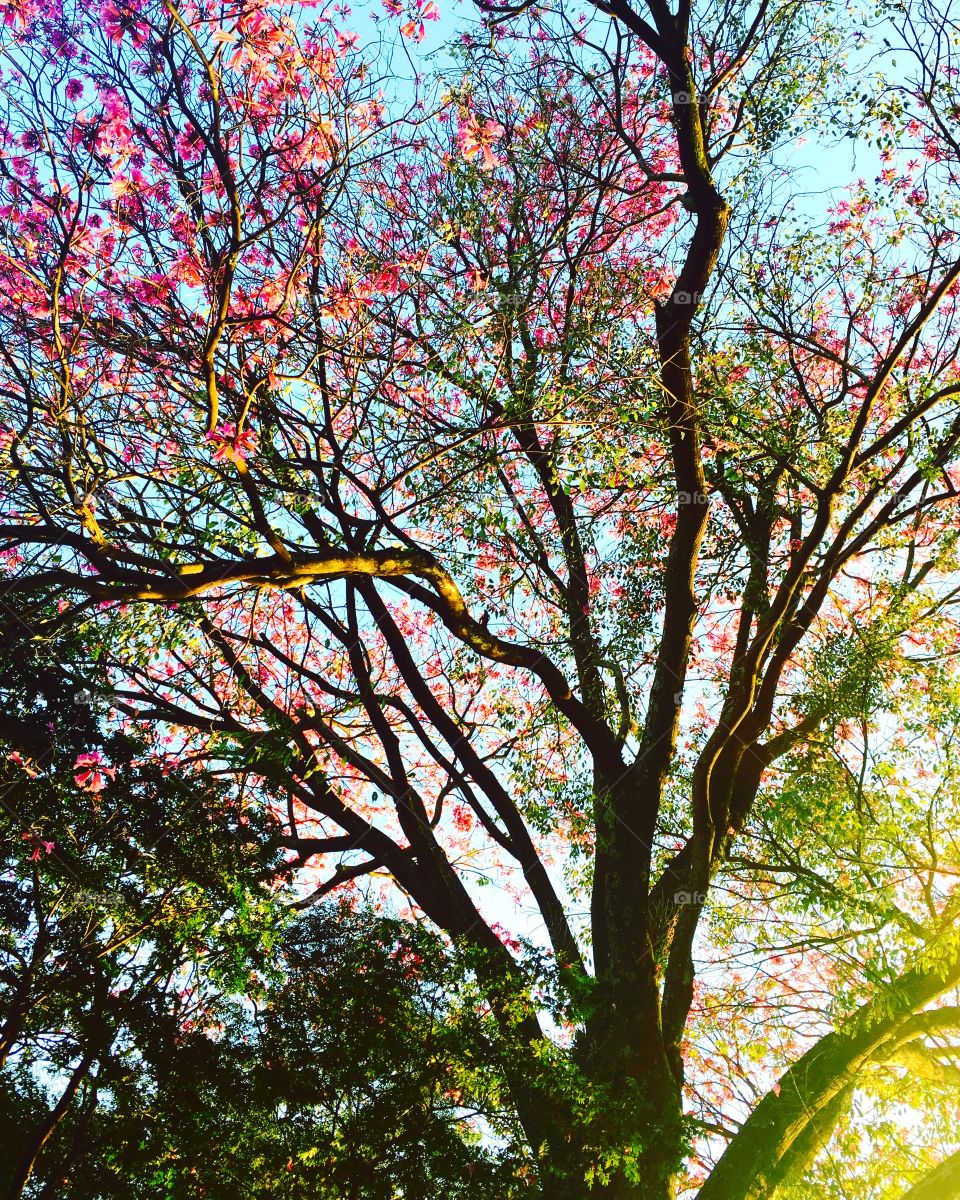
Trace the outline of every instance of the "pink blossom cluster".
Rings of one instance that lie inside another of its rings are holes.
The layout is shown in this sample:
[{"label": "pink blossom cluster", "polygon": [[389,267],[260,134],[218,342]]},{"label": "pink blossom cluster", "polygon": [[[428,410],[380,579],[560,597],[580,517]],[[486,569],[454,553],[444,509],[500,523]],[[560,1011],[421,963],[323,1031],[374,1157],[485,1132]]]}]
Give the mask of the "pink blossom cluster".
[{"label": "pink blossom cluster", "polygon": [[94,794],[103,791],[107,784],[108,780],[113,780],[117,774],[115,768],[108,766],[104,757],[100,751],[93,751],[78,755],[74,765],[74,782],[84,790]]}]

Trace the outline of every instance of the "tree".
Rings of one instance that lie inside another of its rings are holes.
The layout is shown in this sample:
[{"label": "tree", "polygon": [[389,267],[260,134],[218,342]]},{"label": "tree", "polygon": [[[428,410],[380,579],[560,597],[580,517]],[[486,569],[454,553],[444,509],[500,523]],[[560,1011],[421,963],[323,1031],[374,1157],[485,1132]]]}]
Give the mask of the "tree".
[{"label": "tree", "polygon": [[[282,885],[276,821],[267,809],[242,801],[206,773],[176,768],[124,733],[103,734],[105,683],[76,642],[33,647],[8,623],[0,679],[5,704],[3,841],[6,848],[0,876],[0,1107],[7,1132],[0,1158],[5,1197],[327,1196],[392,1197],[400,1181],[407,1197],[510,1195],[516,1165],[484,1150],[476,1124],[497,1130],[503,1119],[496,1081],[470,1071],[487,1035],[468,1002],[463,970],[428,931],[342,904],[329,904],[291,923]],[[438,979],[465,998],[452,1005]]]},{"label": "tree", "polygon": [[[400,1193],[425,1200],[438,1194],[469,1197],[507,1197],[526,1193],[514,1170],[524,1164],[483,1146],[477,1124],[497,1098],[495,1085],[472,1087],[463,1052],[470,1044],[462,1022],[450,1020],[438,990],[424,987],[416,965],[421,959],[451,977],[426,937],[408,928],[397,930],[362,912],[333,906],[308,918],[258,964],[257,979],[242,995],[195,983],[191,1002],[181,1008],[162,995],[135,1013],[127,1002],[128,1031],[97,1078],[96,1102],[68,1110],[35,1167],[27,1195],[89,1197],[353,1197],[357,1200],[388,1200]],[[10,1129],[20,1131],[32,1096],[22,1076],[9,1102]],[[503,1115],[491,1107],[494,1127]]]},{"label": "tree", "polygon": [[248,813],[215,779],[174,766],[122,731],[104,735],[98,706],[104,685],[79,645],[60,639],[54,660],[47,645],[39,652],[10,621],[4,623],[0,682],[5,714],[0,731],[3,853],[0,863],[0,1086],[7,1136],[2,1155],[4,1196],[53,1194],[89,1145],[99,1106],[130,1070],[132,1045],[161,1018],[176,1032],[200,1022],[218,994],[245,975],[277,938],[278,907],[270,892],[282,863],[274,819],[261,808]]},{"label": "tree", "polygon": [[[957,982],[954,783],[958,291],[954,15],[926,2],[857,12],[825,2],[597,3],[594,12],[485,3],[443,60],[438,81],[403,77],[398,48],[373,36],[373,18],[401,17],[401,44],[413,49],[437,6],[388,2],[355,33],[341,8],[106,3],[100,11],[25,0],[8,8],[2,189],[6,596],[40,639],[79,624],[102,644],[119,712],[162,729],[184,759],[230,766],[286,813],[286,840],[312,898],[383,886],[464,953],[499,1032],[489,1045],[546,1197],[668,1198],[689,1187],[703,1200],[803,1196],[868,1127],[885,1147],[903,1063],[926,1063],[911,1129],[925,1148],[887,1156],[888,1176],[855,1176],[862,1195],[886,1196],[951,1174],[928,1097],[950,1079]],[[832,133],[876,152],[875,178],[828,198],[806,194],[796,146]],[[507,916],[482,885],[496,880],[536,910],[536,921]]]}]

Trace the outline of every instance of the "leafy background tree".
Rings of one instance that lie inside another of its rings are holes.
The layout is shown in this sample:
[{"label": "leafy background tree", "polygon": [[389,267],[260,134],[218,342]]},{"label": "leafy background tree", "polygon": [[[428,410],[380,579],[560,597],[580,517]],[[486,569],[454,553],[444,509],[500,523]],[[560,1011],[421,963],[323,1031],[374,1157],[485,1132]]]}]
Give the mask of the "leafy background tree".
[{"label": "leafy background tree", "polygon": [[[34,647],[8,625],[0,682],[5,702],[5,743],[2,1002],[3,1175],[11,1196],[391,1196],[510,1195],[517,1179],[480,1140],[480,1130],[511,1146],[495,1077],[470,1066],[485,1042],[484,1024],[465,986],[455,1009],[444,992],[463,971],[428,931],[341,903],[312,909],[291,925],[290,898],[275,890],[285,870],[276,821],[262,805],[239,803],[222,783],[202,772],[175,769],[128,733],[104,733],[105,682],[80,642]],[[87,780],[74,761],[94,753],[103,757],[100,779]]]}]

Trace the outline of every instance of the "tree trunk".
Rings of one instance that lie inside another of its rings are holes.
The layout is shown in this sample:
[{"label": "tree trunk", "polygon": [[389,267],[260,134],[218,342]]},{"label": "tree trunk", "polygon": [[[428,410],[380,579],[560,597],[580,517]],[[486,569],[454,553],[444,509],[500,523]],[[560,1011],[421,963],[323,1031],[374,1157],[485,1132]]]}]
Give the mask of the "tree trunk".
[{"label": "tree trunk", "polygon": [[32,1174],[43,1148],[69,1109],[75,1096],[95,1061],[97,1056],[95,1052],[90,1051],[83,1058],[73,1072],[55,1107],[45,1117],[21,1159],[15,1171],[7,1192],[7,1200],[19,1200]]},{"label": "tree trunk", "polygon": [[676,1153],[659,1152],[653,1144],[631,1161],[626,1172],[609,1158],[618,1149],[608,1143],[607,1149],[577,1148],[571,1144],[568,1155],[561,1161],[551,1156],[541,1164],[540,1193],[542,1200],[676,1200]]}]

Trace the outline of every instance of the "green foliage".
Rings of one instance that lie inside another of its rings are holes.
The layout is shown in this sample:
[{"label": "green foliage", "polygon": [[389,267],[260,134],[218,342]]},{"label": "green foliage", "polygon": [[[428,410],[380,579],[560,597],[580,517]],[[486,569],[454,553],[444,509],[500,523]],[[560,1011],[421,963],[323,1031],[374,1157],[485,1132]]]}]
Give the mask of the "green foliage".
[{"label": "green foliage", "polygon": [[[483,1032],[462,971],[439,939],[416,926],[333,904],[293,918],[274,882],[284,871],[275,822],[263,804],[243,803],[207,774],[172,766],[129,733],[105,733],[96,698],[109,692],[79,643],[30,647],[8,631],[0,681],[5,707],[3,780],[9,801],[0,813],[4,851],[0,881],[0,1027],[5,1065],[0,1072],[0,1109],[7,1132],[0,1150],[0,1175],[12,1176],[84,1053],[94,1058],[79,1092],[39,1155],[24,1195],[143,1200],[259,1196],[426,1200],[435,1196],[510,1197],[519,1183],[501,1086],[483,1063]],[[74,782],[74,759],[94,750],[115,773],[97,793]],[[463,1002],[449,999],[460,972]]]},{"label": "green foliage", "polygon": [[[437,1196],[510,1197],[518,1186],[509,1157],[479,1143],[483,1111],[463,1089],[464,1026],[445,1011],[437,991],[424,977],[444,972],[445,953],[437,941],[420,930],[335,905],[309,913],[289,929],[275,955],[276,975],[252,996],[222,995],[210,1007],[203,1026],[185,1030],[163,1013],[140,1030],[85,1136],[88,1147],[73,1171],[65,1197],[252,1198],[260,1196],[424,1200]],[[486,1101],[495,1115],[503,1099],[488,1087]]]}]

